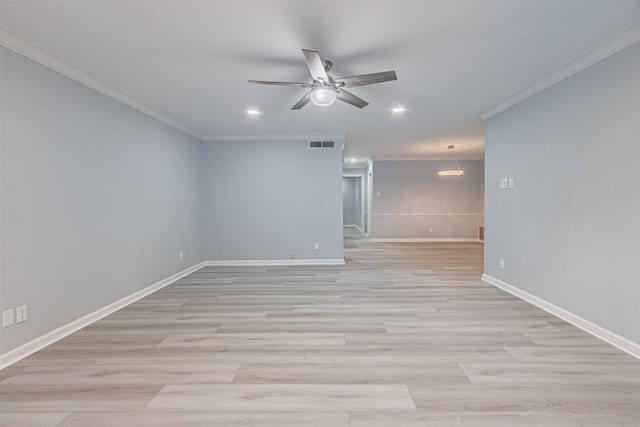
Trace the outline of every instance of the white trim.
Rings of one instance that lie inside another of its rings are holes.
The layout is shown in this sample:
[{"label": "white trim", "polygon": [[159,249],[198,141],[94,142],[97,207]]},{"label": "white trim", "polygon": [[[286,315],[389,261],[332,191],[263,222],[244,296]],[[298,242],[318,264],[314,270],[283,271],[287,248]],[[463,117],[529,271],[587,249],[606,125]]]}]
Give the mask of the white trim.
[{"label": "white trim", "polygon": [[205,141],[218,142],[241,141],[300,141],[308,143],[309,139],[318,139],[325,138],[334,140],[335,143],[345,139],[345,133],[290,133],[288,134],[256,135],[235,135],[219,136],[211,135],[201,137]]},{"label": "white trim", "polygon": [[[370,160],[363,161],[365,162],[360,161],[353,163],[347,162],[343,162],[343,169],[351,170],[354,169],[365,171],[368,167],[368,163]],[[352,177],[363,176],[365,175],[362,175],[367,172],[364,172],[361,174],[353,173],[352,175],[344,174],[343,175],[343,176]]]},{"label": "white trim", "polygon": [[109,315],[169,285],[199,269],[205,266],[205,262],[201,262],[140,290],[84,316],[32,340],[12,350],[0,355],[0,370],[8,366],[59,340]]},{"label": "white trim", "polygon": [[281,260],[219,260],[205,261],[204,266],[210,267],[225,266],[283,266],[306,265],[344,265],[345,263],[344,259],[283,259]]},{"label": "white trim", "polygon": [[487,283],[511,294],[559,318],[568,322],[590,334],[608,343],[633,356],[640,359],[640,344],[634,342],[602,327],[569,311],[555,305],[541,298],[535,296],[503,281],[487,274],[483,274],[481,279]]},{"label": "white trim", "polygon": [[373,235],[372,228],[372,222],[373,218],[372,216],[374,200],[373,193],[373,181],[374,161],[370,160],[367,165],[367,185],[366,192],[367,196],[366,211],[366,225],[367,233],[364,234],[368,238]]},{"label": "white trim", "polygon": [[108,82],[87,70],[83,69],[49,50],[43,46],[22,36],[14,34],[3,28],[0,32],[0,45],[4,46],[67,77],[72,79],[128,106],[193,137],[202,139],[201,135],[194,130],[175,120],[132,95]]},{"label": "white trim", "polygon": [[371,216],[484,216],[484,214],[466,213],[372,213]]},{"label": "white trim", "polygon": [[625,27],[603,41],[587,49],[561,65],[539,80],[502,101],[479,116],[484,120],[494,116],[575,74],[640,40],[640,20],[636,20],[631,24]]},{"label": "white trim", "polygon": [[360,233],[364,235],[365,234],[361,227],[360,227],[356,224],[346,224],[342,226],[345,227],[356,228]]},{"label": "white trim", "polygon": [[442,161],[444,160],[449,161],[454,160],[467,161],[484,160],[484,151],[482,154],[474,155],[461,156],[454,159],[445,155],[434,153],[431,155],[425,155],[421,157],[407,157],[385,156],[377,156],[373,157],[373,162],[405,162],[409,161],[413,162],[436,161]]},{"label": "white trim", "polygon": [[418,243],[441,242],[478,242],[483,243],[476,238],[371,238],[371,242],[376,243]]}]

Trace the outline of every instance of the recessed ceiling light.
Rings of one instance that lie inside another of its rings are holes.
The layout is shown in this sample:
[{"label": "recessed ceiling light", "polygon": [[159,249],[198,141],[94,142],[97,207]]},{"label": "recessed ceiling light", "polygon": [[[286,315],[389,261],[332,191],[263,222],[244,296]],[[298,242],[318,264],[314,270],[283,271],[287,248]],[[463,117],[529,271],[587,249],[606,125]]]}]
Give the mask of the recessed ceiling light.
[{"label": "recessed ceiling light", "polygon": [[406,111],[406,108],[404,107],[395,107],[390,110],[394,113],[402,113]]},{"label": "recessed ceiling light", "polygon": [[246,112],[249,115],[256,116],[261,114],[261,112],[259,110],[255,109],[247,109]]}]

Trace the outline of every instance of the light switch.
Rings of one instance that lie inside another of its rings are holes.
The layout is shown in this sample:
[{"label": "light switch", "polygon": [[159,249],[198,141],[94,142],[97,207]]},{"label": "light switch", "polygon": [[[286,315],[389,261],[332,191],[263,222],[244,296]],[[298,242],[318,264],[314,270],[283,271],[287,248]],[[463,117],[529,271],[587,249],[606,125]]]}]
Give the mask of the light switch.
[{"label": "light switch", "polygon": [[508,181],[508,187],[510,188],[514,188],[514,178],[509,178]]},{"label": "light switch", "polygon": [[10,326],[14,324],[14,311],[13,309],[9,309],[2,312],[2,327],[4,328]]},{"label": "light switch", "polygon": [[500,189],[506,189],[508,186],[508,178],[501,178],[500,181]]}]

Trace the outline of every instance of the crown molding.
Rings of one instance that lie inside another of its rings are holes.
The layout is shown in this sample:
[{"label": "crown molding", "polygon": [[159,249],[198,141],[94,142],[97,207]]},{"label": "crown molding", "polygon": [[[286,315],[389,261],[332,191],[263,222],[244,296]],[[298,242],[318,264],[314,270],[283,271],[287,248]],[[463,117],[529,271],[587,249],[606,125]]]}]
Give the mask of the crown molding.
[{"label": "crown molding", "polygon": [[505,99],[490,109],[480,115],[484,121],[529,98],[571,76],[581,71],[615,53],[636,42],[640,41],[640,20],[636,20],[631,24],[623,28],[606,39],[587,49],[558,67],[542,78],[531,85],[519,91],[515,94]]},{"label": "crown molding", "polygon": [[166,115],[142,101],[111,84],[94,74],[77,66],[46,48],[24,37],[17,35],[3,27],[0,31],[0,45],[5,47],[80,83],[151,117],[197,139],[203,139],[199,133]]},{"label": "crown molding", "polygon": [[343,169],[361,169],[359,170],[367,169],[369,162],[368,158],[366,161],[361,161],[354,163],[347,162],[343,162]]},{"label": "crown molding", "polygon": [[202,138],[205,141],[218,142],[241,141],[296,141],[323,138],[330,138],[336,140],[343,140],[347,137],[345,133],[327,133],[319,132],[317,133],[291,133],[287,134],[255,135],[237,135],[215,136],[206,136]]}]

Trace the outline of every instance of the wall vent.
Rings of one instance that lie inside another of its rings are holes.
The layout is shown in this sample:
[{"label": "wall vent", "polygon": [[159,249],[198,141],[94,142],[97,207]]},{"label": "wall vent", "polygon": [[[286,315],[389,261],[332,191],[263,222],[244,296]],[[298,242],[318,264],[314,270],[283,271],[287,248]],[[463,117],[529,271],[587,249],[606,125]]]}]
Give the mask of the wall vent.
[{"label": "wall vent", "polygon": [[335,141],[326,141],[314,140],[310,140],[309,143],[309,148],[312,149],[321,149],[323,148],[327,149],[334,148],[335,145]]}]

